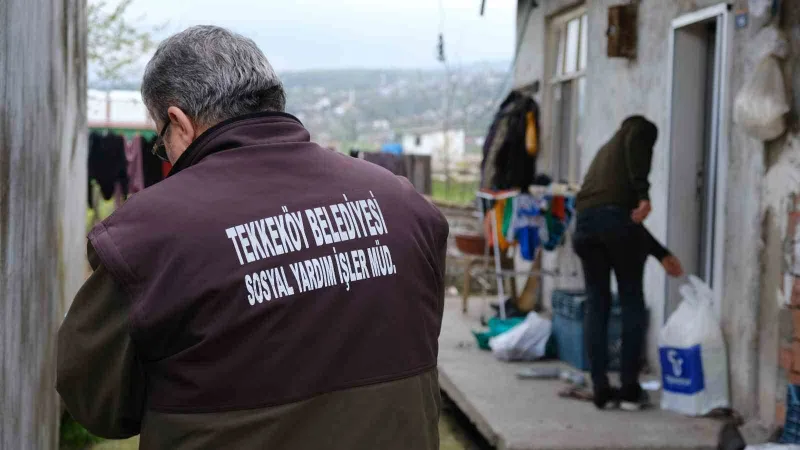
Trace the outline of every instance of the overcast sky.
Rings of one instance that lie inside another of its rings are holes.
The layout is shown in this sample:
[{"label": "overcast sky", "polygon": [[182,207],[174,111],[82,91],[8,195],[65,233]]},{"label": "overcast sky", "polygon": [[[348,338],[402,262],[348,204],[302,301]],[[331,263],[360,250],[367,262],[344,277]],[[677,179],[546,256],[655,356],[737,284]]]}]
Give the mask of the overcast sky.
[{"label": "overcast sky", "polygon": [[516,0],[486,0],[486,14],[479,16],[480,0],[440,0],[420,0],[194,0],[183,2],[168,0],[135,0],[129,10],[131,18],[143,18],[144,23],[168,23],[166,35],[193,25],[210,24],[224,26],[254,39],[278,71],[314,69],[359,68],[414,68],[433,67],[437,65],[435,49],[440,28],[444,29],[446,50],[450,63],[456,65],[487,61],[510,61],[513,53]]}]

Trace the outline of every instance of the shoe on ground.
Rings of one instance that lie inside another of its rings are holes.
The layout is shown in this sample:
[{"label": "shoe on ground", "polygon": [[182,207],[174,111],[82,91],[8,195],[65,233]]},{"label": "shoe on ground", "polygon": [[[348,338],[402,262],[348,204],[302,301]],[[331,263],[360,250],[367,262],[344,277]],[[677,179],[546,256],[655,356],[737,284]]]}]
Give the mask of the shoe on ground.
[{"label": "shoe on ground", "polygon": [[620,393],[619,389],[611,387],[594,391],[594,395],[593,402],[599,410],[605,410],[616,409],[620,407]]},{"label": "shoe on ground", "polygon": [[638,411],[649,408],[651,405],[649,395],[639,386],[633,389],[623,389],[620,396],[620,408],[625,411]]}]

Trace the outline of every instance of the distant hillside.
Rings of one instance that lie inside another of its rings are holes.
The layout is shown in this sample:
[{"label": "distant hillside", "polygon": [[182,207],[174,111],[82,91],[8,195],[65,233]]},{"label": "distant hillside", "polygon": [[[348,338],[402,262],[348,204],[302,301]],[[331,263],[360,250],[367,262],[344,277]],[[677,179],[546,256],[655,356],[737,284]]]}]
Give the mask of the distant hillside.
[{"label": "distant hillside", "polygon": [[411,129],[444,127],[446,102],[450,101],[448,124],[450,128],[464,128],[469,136],[481,136],[485,134],[500,96],[505,95],[506,72],[492,67],[473,66],[466,69],[452,71],[448,84],[443,70],[351,70],[308,72],[289,72],[281,75],[287,91],[288,101],[287,110],[298,116],[312,131],[318,140],[339,143],[358,143],[362,145],[378,145],[395,134]]},{"label": "distant hillside", "polygon": [[[446,104],[450,105],[448,123],[450,128],[464,128],[469,136],[481,136],[486,133],[497,102],[507,88],[507,63],[499,62],[472,65],[452,70],[448,84],[443,70],[323,70],[280,73],[287,92],[287,111],[297,116],[311,131],[315,139],[324,143],[347,146],[375,146],[408,129],[439,129],[444,125]],[[139,83],[117,83],[113,85],[92,84],[94,88],[139,90]]]}]

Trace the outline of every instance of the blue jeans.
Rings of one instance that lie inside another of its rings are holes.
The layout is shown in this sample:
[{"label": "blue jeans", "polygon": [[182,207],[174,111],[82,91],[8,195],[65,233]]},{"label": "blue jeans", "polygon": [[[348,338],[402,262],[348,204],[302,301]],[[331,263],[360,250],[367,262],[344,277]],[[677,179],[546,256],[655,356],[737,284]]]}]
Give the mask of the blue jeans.
[{"label": "blue jeans", "polygon": [[638,378],[642,364],[647,320],[643,289],[643,279],[645,263],[648,255],[646,230],[630,219],[630,211],[614,206],[604,206],[586,210],[578,214],[573,242],[574,248],[582,263],[588,300],[585,318],[585,334],[592,380],[596,391],[610,388],[607,374],[608,358],[608,327],[611,305],[610,277],[612,269],[617,280],[622,317],[621,377],[623,394],[636,395],[640,389]]}]

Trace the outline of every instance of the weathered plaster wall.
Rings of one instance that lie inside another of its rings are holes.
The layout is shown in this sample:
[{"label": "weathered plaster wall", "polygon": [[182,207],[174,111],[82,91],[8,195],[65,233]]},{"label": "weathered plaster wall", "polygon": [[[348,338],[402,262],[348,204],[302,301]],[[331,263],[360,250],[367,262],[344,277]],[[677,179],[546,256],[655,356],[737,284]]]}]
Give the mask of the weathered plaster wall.
[{"label": "weathered plaster wall", "polygon": [[[584,153],[581,157],[582,171],[586,170],[596,152],[614,133],[623,119],[632,114],[644,114],[660,128],[661,136],[654,150],[654,157],[650,180],[652,184],[651,194],[655,210],[647,223],[648,228],[664,243],[666,234],[667,154],[666,144],[668,75],[668,35],[671,20],[679,15],[719,2],[715,1],[688,2],[684,1],[644,1],[640,4],[639,35],[639,57],[634,61],[606,57],[606,32],[608,7],[619,2],[613,0],[594,0],[587,3],[589,19],[589,47],[587,73],[586,124],[584,130]],[[544,76],[546,23],[552,14],[583,2],[545,2],[531,16],[515,73],[517,84],[524,84]],[[653,324],[663,324],[664,274],[657,262],[651,260],[646,271],[646,294]],[[549,267],[560,267],[562,271],[569,272],[581,269],[578,259],[568,250],[546,256],[545,265]],[[572,287],[581,280],[545,280],[544,287],[546,298],[553,288]],[[657,361],[655,345],[658,327],[651,327],[649,350],[651,363]],[[548,143],[551,133],[546,125],[541,136]],[[543,154],[541,167],[548,167],[549,155]],[[526,12],[523,6],[520,15]]]},{"label": "weathered plaster wall", "polygon": [[[610,137],[623,119],[630,114],[643,114],[659,126],[660,136],[655,148],[650,180],[654,212],[645,225],[664,243],[668,225],[681,226],[669,223],[666,213],[668,178],[667,127],[668,123],[669,39],[672,19],[721,2],[717,0],[644,0],[640,1],[638,57],[635,61],[607,58],[605,33],[608,7],[619,2],[615,0],[593,0],[587,3],[589,18],[589,51],[587,73],[586,124],[584,153],[581,159],[584,172],[601,145]],[[725,264],[723,280],[722,321],[730,356],[732,401],[735,407],[747,416],[758,414],[758,338],[761,289],[761,252],[762,244],[761,184],[765,174],[764,145],[746,135],[734,125],[730,127],[726,201]],[[543,1],[531,17],[515,74],[516,84],[524,84],[543,75],[545,28],[550,13],[563,7],[564,3]],[[663,321],[665,274],[652,258],[646,272],[646,294],[652,315],[649,349],[651,363],[656,361],[657,333]],[[731,72],[729,76],[729,103],[757,62],[745,44],[753,30],[734,30],[731,45]],[[550,258],[549,265],[562,264],[575,258],[566,252]],[[557,284],[550,282],[545,284],[546,293]],[[548,129],[541,134],[547,139]]]},{"label": "weathered plaster wall", "polygon": [[763,205],[764,209],[762,238],[764,245],[761,255],[761,265],[762,269],[760,283],[761,293],[758,326],[758,394],[759,416],[763,423],[771,424],[776,422],[776,403],[782,403],[785,397],[786,379],[779,366],[779,350],[782,344],[791,348],[793,334],[797,334],[792,325],[792,312],[787,309],[787,302],[792,294],[793,283],[784,286],[784,275],[793,269],[785,263],[785,244],[792,248],[791,242],[796,236],[794,230],[787,228],[790,205],[786,200],[794,193],[800,193],[800,134],[791,134],[768,144],[765,153],[768,170],[764,183]]},{"label": "weathered plaster wall", "polygon": [[782,13],[778,24],[785,33],[790,43],[790,56],[782,63],[793,110],[787,121],[790,130],[787,134],[765,146],[766,176],[764,181],[762,208],[764,216],[762,266],[760,316],[758,384],[759,394],[759,416],[764,423],[776,423],[776,408],[769,407],[771,402],[782,402],[787,381],[782,371],[778,369],[779,349],[782,344],[791,346],[793,335],[799,335],[792,325],[791,312],[786,307],[786,300],[791,293],[784,284],[784,277],[791,268],[785,264],[784,244],[790,244],[796,237],[795,230],[788,229],[788,214],[791,194],[800,194],[800,122],[797,115],[800,110],[800,0],[783,0]]},{"label": "weathered plaster wall", "polygon": [[77,290],[83,278],[86,187],[85,83],[86,0],[1,0],[0,5],[0,359],[3,363],[0,372],[0,449],[54,449],[58,447],[59,403],[55,389],[55,335],[68,302]]}]

